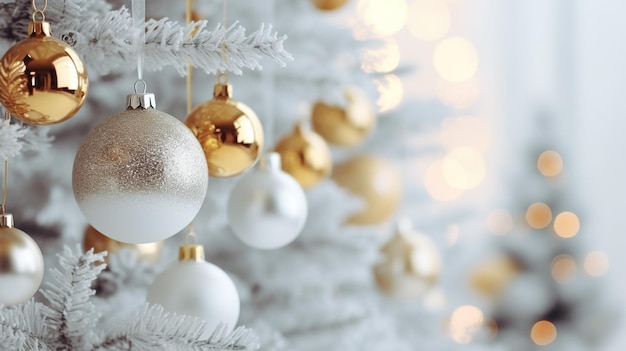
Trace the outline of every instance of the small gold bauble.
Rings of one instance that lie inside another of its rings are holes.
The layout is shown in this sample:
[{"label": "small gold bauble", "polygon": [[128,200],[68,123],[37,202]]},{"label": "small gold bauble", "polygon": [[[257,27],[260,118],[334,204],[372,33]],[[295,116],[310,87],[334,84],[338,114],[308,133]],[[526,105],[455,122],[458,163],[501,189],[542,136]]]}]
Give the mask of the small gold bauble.
[{"label": "small gold bauble", "polygon": [[232,88],[231,84],[218,82],[215,86],[214,93],[214,98],[196,107],[185,120],[185,124],[189,127],[202,146],[207,162],[210,175],[217,177],[229,177],[238,175],[253,166],[260,156],[264,140],[262,126],[256,114],[246,105],[231,98]]},{"label": "small gold bauble", "polygon": [[483,262],[474,269],[470,275],[470,284],[475,291],[483,295],[491,298],[495,298],[499,296],[510,282],[519,274],[520,270],[519,264],[511,257],[507,255],[499,255]]},{"label": "small gold bauble", "polygon": [[276,145],[275,151],[279,153],[282,161],[282,169],[296,179],[303,189],[309,189],[323,179],[329,176],[332,169],[332,157],[328,145],[319,135],[299,124],[295,129],[293,133],[286,136]]},{"label": "small gold bauble", "polygon": [[88,85],[88,79],[86,69],[75,51],[69,46],[51,36],[49,22],[36,22],[29,25],[29,37],[13,45],[4,55],[0,61],[0,101],[9,111],[13,115],[24,122],[34,125],[49,125],[63,122],[76,114],[83,104],[87,95]]},{"label": "small gold bauble", "polygon": [[374,276],[379,289],[385,293],[400,299],[413,299],[422,297],[437,283],[441,269],[441,263],[437,248],[430,238],[409,228],[410,229],[399,229],[389,241],[381,248],[382,260],[374,266]]},{"label": "small gold bauble", "polygon": [[86,251],[94,247],[94,252],[101,252],[106,250],[109,254],[104,258],[107,262],[110,255],[123,248],[129,248],[136,251],[139,259],[147,261],[154,262],[158,260],[161,254],[163,246],[163,241],[160,241],[152,243],[138,244],[124,243],[108,237],[89,225],[84,232],[83,243],[83,249]]},{"label": "small gold bauble", "polygon": [[364,199],[366,203],[365,209],[349,218],[348,222],[352,224],[365,225],[377,224],[382,222],[395,212],[401,199],[402,188],[400,173],[392,163],[381,158],[369,155],[360,155],[336,167],[333,173],[332,177],[340,186],[345,188]]},{"label": "small gold bauble", "polygon": [[313,3],[318,9],[328,11],[334,10],[339,8],[346,4],[348,0],[312,0]]},{"label": "small gold bauble", "polygon": [[352,146],[361,142],[374,127],[376,122],[376,118],[369,100],[364,92],[355,88],[349,88],[345,90],[345,97],[347,101],[347,107],[341,107],[328,105],[322,102],[317,102],[313,107],[311,120],[313,129],[331,144],[339,146]]}]

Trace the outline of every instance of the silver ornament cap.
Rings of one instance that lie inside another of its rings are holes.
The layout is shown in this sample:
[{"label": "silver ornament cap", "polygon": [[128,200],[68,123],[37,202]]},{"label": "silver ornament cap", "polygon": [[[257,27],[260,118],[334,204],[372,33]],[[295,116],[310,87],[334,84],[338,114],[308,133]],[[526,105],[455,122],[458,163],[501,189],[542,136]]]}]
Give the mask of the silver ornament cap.
[{"label": "silver ornament cap", "polygon": [[127,110],[146,109],[156,109],[156,102],[155,95],[151,93],[137,93],[133,94],[128,94],[126,98],[126,102]]},{"label": "silver ornament cap", "polygon": [[13,215],[9,213],[4,213],[0,214],[0,228],[10,228],[14,227],[14,222]]}]

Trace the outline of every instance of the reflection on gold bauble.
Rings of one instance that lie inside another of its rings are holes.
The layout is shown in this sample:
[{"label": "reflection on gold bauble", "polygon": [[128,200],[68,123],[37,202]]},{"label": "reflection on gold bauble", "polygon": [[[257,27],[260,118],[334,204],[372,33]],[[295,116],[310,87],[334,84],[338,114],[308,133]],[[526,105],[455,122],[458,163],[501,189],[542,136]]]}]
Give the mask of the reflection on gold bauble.
[{"label": "reflection on gold bauble", "polygon": [[152,243],[138,244],[133,244],[121,242],[108,237],[89,225],[84,232],[83,243],[83,249],[86,251],[94,247],[94,252],[101,252],[106,250],[108,254],[105,259],[108,261],[109,256],[122,248],[130,248],[136,251],[139,259],[153,262],[157,261],[161,254],[164,242],[160,241]]},{"label": "reflection on gold bauble", "polygon": [[415,231],[410,226],[397,229],[392,238],[381,248],[382,260],[374,266],[374,276],[379,289],[385,293],[399,299],[413,299],[423,297],[436,283],[440,274],[441,266],[439,254],[435,244],[426,236]]},{"label": "reflection on gold bauble", "polygon": [[474,269],[470,275],[470,283],[473,289],[477,292],[491,298],[497,297],[505,288],[520,272],[520,268],[518,264],[514,259],[507,255],[499,255],[483,262]]},{"label": "reflection on gold bauble", "polygon": [[370,102],[368,98],[364,92],[355,88],[349,88],[344,91],[347,102],[347,107],[332,106],[318,101],[313,107],[311,120],[313,129],[331,144],[339,146],[352,146],[357,144],[362,141],[365,137],[374,127],[376,122],[376,118]]},{"label": "reflection on gold bauble", "polygon": [[76,114],[84,102],[87,95],[88,81],[86,69],[75,51],[65,43],[52,37],[49,22],[36,22],[29,25],[29,37],[15,44],[6,52],[0,61],[0,101],[9,111],[13,115],[24,122],[35,125],[49,125],[63,122]]},{"label": "reflection on gold bauble", "polygon": [[218,82],[214,89],[214,98],[201,104],[194,109],[184,122],[191,130],[201,144],[206,157],[210,175],[217,177],[229,177],[238,175],[254,165],[261,153],[264,139],[262,126],[256,114],[246,105],[231,98],[232,88],[231,84]]},{"label": "reflection on gold bauble", "polygon": [[319,9],[328,11],[337,9],[341,7],[346,4],[348,0],[312,0],[313,4]]},{"label": "reflection on gold bauble", "polygon": [[392,163],[381,158],[369,155],[360,155],[336,167],[333,173],[332,178],[341,186],[364,199],[366,203],[365,209],[349,218],[348,222],[352,224],[366,225],[377,224],[382,222],[395,212],[400,202],[402,189],[400,173]]},{"label": "reflection on gold bauble", "polygon": [[319,135],[300,124],[295,129],[293,133],[286,136],[278,142],[275,151],[280,154],[282,161],[282,169],[296,179],[304,189],[310,188],[323,179],[329,176],[332,169],[332,157],[328,145]]}]

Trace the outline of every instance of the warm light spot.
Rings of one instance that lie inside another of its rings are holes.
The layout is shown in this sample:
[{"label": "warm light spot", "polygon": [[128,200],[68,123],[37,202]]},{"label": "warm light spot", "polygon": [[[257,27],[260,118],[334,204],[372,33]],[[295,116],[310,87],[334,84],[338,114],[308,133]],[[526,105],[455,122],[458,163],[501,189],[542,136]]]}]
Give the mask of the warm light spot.
[{"label": "warm light spot", "polygon": [[457,343],[464,344],[468,344],[472,339],[474,334],[482,328],[484,320],[483,313],[477,307],[466,305],[458,308],[454,311],[450,319],[449,330],[451,336]]},{"label": "warm light spot", "polygon": [[439,78],[436,89],[439,100],[443,103],[451,106],[457,109],[466,109],[471,107],[477,100],[480,94],[480,89],[477,80],[473,78],[463,82],[452,82]]},{"label": "warm light spot", "polygon": [[529,206],[526,212],[526,220],[528,224],[531,228],[537,229],[541,229],[545,228],[549,225],[552,220],[552,213],[550,207],[544,203],[538,202]]},{"label": "warm light spot", "polygon": [[387,37],[382,42],[381,46],[370,48],[364,51],[362,59],[362,69],[367,73],[387,73],[392,71],[398,67],[400,60],[400,54],[399,47],[396,40],[392,37]]},{"label": "warm light spot", "polygon": [[377,101],[377,105],[380,113],[387,112],[398,106],[402,100],[404,95],[404,91],[403,84],[399,77],[393,74],[388,74],[383,77],[373,81],[379,93],[379,97]]},{"label": "warm light spot", "polygon": [[592,251],[586,255],[584,262],[584,268],[585,272],[591,276],[599,277],[605,275],[608,270],[609,266],[609,261],[608,257],[604,252],[598,251]]},{"label": "warm light spot", "polygon": [[452,246],[456,244],[458,240],[459,236],[459,226],[455,224],[454,225],[450,225],[448,228],[447,237],[447,241],[450,246]]},{"label": "warm light spot", "polygon": [[476,50],[471,42],[466,39],[459,37],[452,37],[443,40],[436,46],[433,57],[434,65],[438,73],[444,79],[453,82],[463,82],[472,78],[478,70],[479,60]]},{"label": "warm light spot", "polygon": [[552,264],[552,276],[554,280],[562,284],[567,283],[574,279],[577,273],[577,266],[576,262],[572,256],[562,254],[564,255],[559,255],[553,259]]},{"label": "warm light spot", "polygon": [[466,190],[476,188],[482,181],[485,175],[485,164],[482,155],[474,149],[467,147],[460,147],[449,152],[444,159],[442,168],[445,179],[450,186],[455,189]]},{"label": "warm light spot", "polygon": [[448,32],[451,22],[451,15],[447,4],[441,0],[415,0],[409,7],[409,17],[407,23],[407,27],[410,32],[415,38],[426,41],[434,41],[438,40]]},{"label": "warm light spot", "polygon": [[424,179],[424,185],[429,195],[434,199],[438,201],[444,201],[444,202],[456,200],[462,195],[463,191],[461,190],[450,187],[446,181],[445,181],[442,169],[443,161],[439,160],[429,165],[425,172]]},{"label": "warm light spot", "polygon": [[539,321],[533,325],[531,332],[531,338],[535,344],[542,346],[551,344],[555,340],[557,336],[557,332],[556,328],[554,324],[548,321]]},{"label": "warm light spot", "polygon": [[441,135],[444,146],[449,150],[465,146],[471,147],[480,151],[484,152],[491,146],[492,136],[491,132],[485,120],[477,117],[463,116],[464,117],[447,118],[442,122]]},{"label": "warm light spot", "polygon": [[542,175],[547,176],[555,176],[559,174],[562,170],[563,166],[563,162],[560,154],[554,151],[545,151],[538,156],[537,165],[538,169]]},{"label": "warm light spot", "polygon": [[499,235],[503,235],[508,233],[512,231],[514,223],[512,214],[508,210],[502,209],[497,209],[499,210],[494,210],[487,216],[486,223],[487,228],[491,233]]},{"label": "warm light spot", "polygon": [[576,235],[579,231],[580,223],[577,215],[568,211],[560,213],[555,219],[554,224],[554,229],[557,235],[563,238],[570,238]]},{"label": "warm light spot", "polygon": [[370,37],[383,37],[392,35],[402,29],[406,23],[408,15],[408,7],[405,0],[360,0],[357,5],[357,16],[359,23],[355,29],[355,36],[360,39],[364,39]]}]

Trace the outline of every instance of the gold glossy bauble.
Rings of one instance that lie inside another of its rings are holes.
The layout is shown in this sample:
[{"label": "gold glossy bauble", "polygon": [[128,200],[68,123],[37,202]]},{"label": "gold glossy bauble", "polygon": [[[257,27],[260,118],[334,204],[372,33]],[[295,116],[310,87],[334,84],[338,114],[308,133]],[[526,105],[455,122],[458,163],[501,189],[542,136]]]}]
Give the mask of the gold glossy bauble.
[{"label": "gold glossy bauble", "polygon": [[474,269],[470,275],[470,283],[473,290],[485,296],[492,298],[496,298],[503,292],[508,285],[520,272],[519,264],[511,257],[507,255],[499,255],[481,263]]},{"label": "gold glossy bauble", "polygon": [[137,257],[142,260],[153,262],[157,261],[161,254],[163,247],[163,241],[153,242],[155,243],[136,244],[124,243],[108,237],[103,234],[90,225],[88,225],[84,233],[83,242],[83,249],[86,251],[94,247],[94,252],[101,252],[106,250],[109,254],[104,258],[108,263],[108,258],[114,253],[123,248],[129,248],[137,252]]},{"label": "gold glossy bauble", "polygon": [[413,299],[422,297],[437,283],[441,269],[441,263],[438,251],[432,240],[425,235],[410,229],[399,229],[394,235],[381,249],[382,261],[376,264],[373,269],[375,280],[380,290],[387,294],[400,299]]},{"label": "gold glossy bauble", "polygon": [[356,195],[364,199],[366,203],[365,209],[349,218],[348,222],[352,224],[365,225],[377,224],[382,222],[395,212],[400,202],[402,195],[402,188],[400,172],[396,168],[394,164],[381,158],[370,155],[360,155],[336,167],[333,173],[332,178],[336,181],[338,185],[347,189]]},{"label": "gold glossy bauble", "polygon": [[339,8],[346,4],[349,0],[312,0],[313,3],[318,9],[328,11],[334,10]]},{"label": "gold glossy bauble", "polygon": [[86,69],[76,52],[69,46],[51,36],[49,22],[36,22],[29,25],[29,37],[13,45],[4,55],[0,61],[0,101],[9,111],[13,115],[24,122],[34,125],[49,125],[63,122],[76,114],[83,104],[87,95],[88,81]]},{"label": "gold glossy bauble", "polygon": [[215,86],[214,93],[214,98],[196,107],[185,120],[185,124],[189,127],[200,143],[205,154],[210,176],[221,177],[229,177],[238,175],[253,166],[260,156],[264,139],[262,126],[256,114],[246,105],[231,98],[232,88],[231,84],[218,82]]},{"label": "gold glossy bauble", "polygon": [[339,146],[353,146],[361,142],[375,126],[376,122],[376,118],[370,102],[368,98],[364,92],[356,88],[349,88],[345,90],[345,97],[347,101],[346,107],[328,105],[322,102],[317,102],[313,107],[311,121],[313,129],[322,136],[325,140],[331,144]]},{"label": "gold glossy bauble", "polygon": [[282,161],[282,169],[296,179],[301,186],[305,189],[311,188],[323,179],[329,176],[332,169],[332,157],[328,145],[319,135],[299,124],[296,127],[293,133],[286,136],[278,142],[274,150],[279,153]]}]

